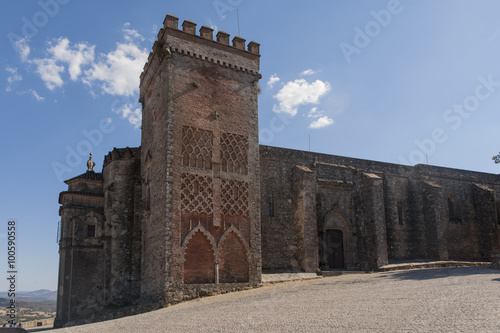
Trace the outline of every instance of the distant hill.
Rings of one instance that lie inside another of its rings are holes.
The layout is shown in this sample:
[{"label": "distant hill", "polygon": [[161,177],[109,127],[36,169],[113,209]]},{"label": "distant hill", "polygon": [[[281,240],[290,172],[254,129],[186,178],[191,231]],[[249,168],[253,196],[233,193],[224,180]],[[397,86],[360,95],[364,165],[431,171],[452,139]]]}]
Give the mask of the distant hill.
[{"label": "distant hill", "polygon": [[[16,298],[15,296],[16,301],[40,302],[49,301],[56,301],[57,297],[57,291],[52,291],[45,289],[40,289],[40,290],[25,292],[22,291],[16,292]],[[8,298],[8,292],[0,292],[0,298]]]},{"label": "distant hill", "polygon": [[[56,310],[56,298],[57,292],[43,289],[29,292],[16,292],[16,297],[15,297],[17,308],[18,321],[29,321],[50,318],[54,318]],[[6,307],[11,302],[7,292],[0,292],[0,318],[4,320],[6,312]]]}]

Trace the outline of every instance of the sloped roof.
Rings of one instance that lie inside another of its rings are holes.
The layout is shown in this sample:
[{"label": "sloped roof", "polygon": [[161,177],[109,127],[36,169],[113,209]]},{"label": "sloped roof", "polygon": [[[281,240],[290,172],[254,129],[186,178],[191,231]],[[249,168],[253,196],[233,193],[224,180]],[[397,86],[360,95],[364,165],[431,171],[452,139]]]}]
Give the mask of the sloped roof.
[{"label": "sloped roof", "polygon": [[88,171],[78,176],[72,178],[65,181],[65,183],[67,183],[74,180],[79,179],[98,180],[103,180],[103,174],[101,173],[97,173],[93,171]]}]

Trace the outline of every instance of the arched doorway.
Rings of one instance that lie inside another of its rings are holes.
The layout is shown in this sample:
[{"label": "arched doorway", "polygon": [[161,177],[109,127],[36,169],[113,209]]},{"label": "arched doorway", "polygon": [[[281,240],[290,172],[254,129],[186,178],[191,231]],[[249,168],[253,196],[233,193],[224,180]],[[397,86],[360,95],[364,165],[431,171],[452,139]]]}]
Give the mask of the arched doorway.
[{"label": "arched doorway", "polygon": [[342,230],[334,229],[326,229],[326,252],[327,262],[328,268],[333,269],[341,269],[345,268],[344,259],[343,234]]},{"label": "arched doorway", "polygon": [[357,240],[355,233],[353,233],[349,218],[340,209],[336,208],[328,212],[323,218],[323,222],[319,234],[319,264],[321,268],[325,270],[334,269],[347,269],[351,270],[357,268],[358,264],[356,248]]}]

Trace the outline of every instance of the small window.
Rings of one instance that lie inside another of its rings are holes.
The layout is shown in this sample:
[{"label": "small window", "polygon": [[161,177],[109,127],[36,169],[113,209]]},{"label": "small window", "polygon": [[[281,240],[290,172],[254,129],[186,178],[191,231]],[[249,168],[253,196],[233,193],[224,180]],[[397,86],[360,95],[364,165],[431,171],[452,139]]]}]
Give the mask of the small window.
[{"label": "small window", "polygon": [[398,215],[399,223],[400,225],[404,225],[404,219],[403,210],[403,206],[401,202],[398,202],[397,209],[398,207]]},{"label": "small window", "polygon": [[146,188],[146,210],[150,211],[149,210],[151,209],[151,194],[150,185],[148,184]]},{"label": "small window", "polygon": [[87,238],[94,238],[95,236],[96,226],[94,225],[88,225],[87,228]]},{"label": "small window", "polygon": [[500,200],[495,200],[496,209],[497,215],[497,222],[499,226],[500,224]]},{"label": "small window", "polygon": [[268,196],[269,212],[269,217],[274,217],[274,208],[273,197],[271,194]]},{"label": "small window", "polygon": [[462,221],[459,209],[458,200],[456,196],[452,194],[448,199],[448,200],[449,222],[457,224],[462,222]]}]

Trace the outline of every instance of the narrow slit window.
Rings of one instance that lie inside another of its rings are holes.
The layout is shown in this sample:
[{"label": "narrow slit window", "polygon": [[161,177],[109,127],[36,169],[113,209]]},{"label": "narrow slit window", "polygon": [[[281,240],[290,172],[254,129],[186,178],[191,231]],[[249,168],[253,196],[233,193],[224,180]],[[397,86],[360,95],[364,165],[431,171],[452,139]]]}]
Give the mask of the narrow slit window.
[{"label": "narrow slit window", "polygon": [[269,217],[274,217],[274,209],[273,196],[270,194],[268,197],[269,213]]},{"label": "narrow slit window", "polygon": [[497,222],[499,226],[500,224],[500,200],[496,200],[495,202],[496,206],[497,216]]},{"label": "narrow slit window", "polygon": [[148,210],[148,212],[151,208],[151,195],[150,184],[148,184],[146,188],[146,210]]},{"label": "narrow slit window", "polygon": [[404,225],[404,219],[402,203],[400,202],[399,201],[397,207],[398,211],[398,215],[399,223],[400,225]]},{"label": "narrow slit window", "polygon": [[88,225],[87,228],[87,238],[93,238],[95,237],[96,227],[95,225]]}]

